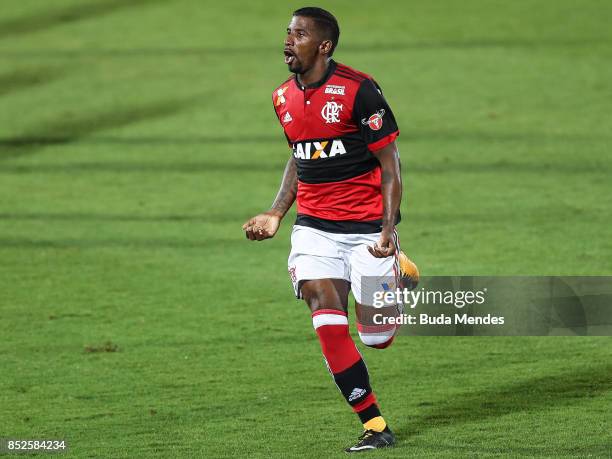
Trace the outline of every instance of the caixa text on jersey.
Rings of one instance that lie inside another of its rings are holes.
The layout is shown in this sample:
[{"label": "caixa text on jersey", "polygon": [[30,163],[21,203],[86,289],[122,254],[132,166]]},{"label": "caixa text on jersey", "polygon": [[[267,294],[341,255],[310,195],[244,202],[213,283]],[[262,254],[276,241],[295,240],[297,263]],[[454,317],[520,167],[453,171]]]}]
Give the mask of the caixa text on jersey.
[{"label": "caixa text on jersey", "polygon": [[347,153],[342,140],[331,140],[317,142],[315,141],[293,143],[293,154],[296,159],[307,159],[305,160],[333,157],[337,155],[341,155]]}]

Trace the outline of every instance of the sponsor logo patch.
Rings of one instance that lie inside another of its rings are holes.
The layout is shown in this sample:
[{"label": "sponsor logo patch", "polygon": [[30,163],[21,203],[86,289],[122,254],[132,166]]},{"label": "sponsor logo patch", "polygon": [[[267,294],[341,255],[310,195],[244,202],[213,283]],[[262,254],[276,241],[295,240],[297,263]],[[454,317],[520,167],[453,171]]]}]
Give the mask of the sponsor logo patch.
[{"label": "sponsor logo patch", "polygon": [[314,160],[318,159],[331,158],[337,155],[341,155],[346,153],[346,150],[341,140],[327,140],[318,142],[314,141],[310,142],[301,142],[293,144],[293,154],[296,159]]},{"label": "sponsor logo patch", "polygon": [[282,122],[285,124],[286,124],[292,121],[292,118],[289,112],[286,112],[285,116],[282,118]]},{"label": "sponsor logo patch", "polygon": [[289,86],[287,86],[283,88],[279,88],[276,92],[276,96],[275,105],[277,107],[280,105],[285,103],[286,101],[284,94],[287,90]]},{"label": "sponsor logo patch", "polygon": [[327,123],[337,123],[341,120],[339,117],[344,105],[338,103],[334,101],[328,101],[324,106],[321,111],[321,115],[326,122]]},{"label": "sponsor logo patch", "polygon": [[337,85],[327,85],[325,89],[325,94],[344,95],[345,95],[345,86]]},{"label": "sponsor logo patch", "polygon": [[360,122],[364,125],[368,125],[372,130],[377,131],[381,129],[383,124],[383,117],[385,113],[385,109],[379,109],[376,113],[372,114],[369,118],[363,118]]}]

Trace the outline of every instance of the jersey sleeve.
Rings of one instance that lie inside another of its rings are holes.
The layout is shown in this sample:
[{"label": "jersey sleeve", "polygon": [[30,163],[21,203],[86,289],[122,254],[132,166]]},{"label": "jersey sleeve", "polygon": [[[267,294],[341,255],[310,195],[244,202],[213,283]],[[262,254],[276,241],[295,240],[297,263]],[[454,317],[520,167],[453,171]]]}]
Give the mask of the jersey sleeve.
[{"label": "jersey sleeve", "polygon": [[286,138],[288,145],[291,150],[292,146],[292,143],[284,128],[279,112],[278,105],[276,102],[277,96],[278,98],[276,91],[272,94],[272,107],[281,127]]},{"label": "jersey sleeve", "polygon": [[272,107],[281,127],[282,127],[282,123],[280,117],[278,108],[278,104],[275,103],[277,97],[276,95],[276,91],[272,93]]},{"label": "jersey sleeve", "polygon": [[361,83],[356,95],[353,110],[353,118],[358,127],[361,136],[370,151],[374,152],[381,149],[395,140],[399,134],[399,130],[395,120],[394,115],[384,97],[380,88],[376,82],[370,79],[365,79]]}]

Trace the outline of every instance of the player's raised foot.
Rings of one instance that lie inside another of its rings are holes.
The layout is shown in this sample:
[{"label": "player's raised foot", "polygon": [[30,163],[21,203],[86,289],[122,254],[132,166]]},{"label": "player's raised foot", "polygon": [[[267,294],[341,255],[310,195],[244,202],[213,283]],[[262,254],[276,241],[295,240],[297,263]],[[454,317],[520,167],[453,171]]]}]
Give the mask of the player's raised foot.
[{"label": "player's raised foot", "polygon": [[359,441],[354,445],[344,450],[348,453],[366,452],[372,450],[394,446],[395,440],[394,435],[387,426],[384,431],[380,432],[369,430],[364,431],[363,434],[359,437]]},{"label": "player's raised foot", "polygon": [[420,276],[419,271],[416,265],[413,261],[408,258],[404,252],[400,250],[398,257],[401,277],[401,287],[410,290],[412,290],[416,288],[419,282]]}]

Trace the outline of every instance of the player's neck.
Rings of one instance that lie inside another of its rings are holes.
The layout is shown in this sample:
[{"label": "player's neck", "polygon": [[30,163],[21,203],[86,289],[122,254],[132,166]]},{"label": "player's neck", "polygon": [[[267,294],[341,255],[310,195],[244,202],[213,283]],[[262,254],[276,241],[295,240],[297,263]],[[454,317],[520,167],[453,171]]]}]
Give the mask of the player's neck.
[{"label": "player's neck", "polygon": [[310,69],[304,73],[296,75],[301,86],[306,87],[317,83],[323,79],[327,72],[331,63],[330,59],[319,61]]}]

